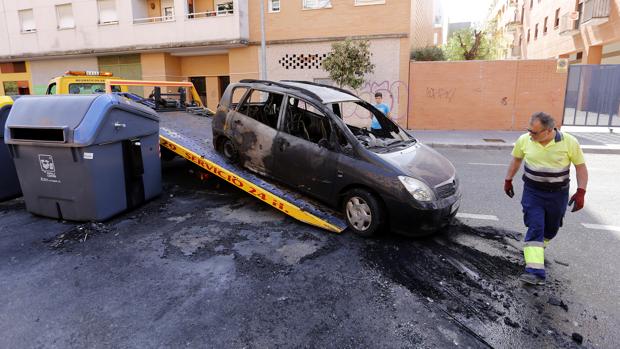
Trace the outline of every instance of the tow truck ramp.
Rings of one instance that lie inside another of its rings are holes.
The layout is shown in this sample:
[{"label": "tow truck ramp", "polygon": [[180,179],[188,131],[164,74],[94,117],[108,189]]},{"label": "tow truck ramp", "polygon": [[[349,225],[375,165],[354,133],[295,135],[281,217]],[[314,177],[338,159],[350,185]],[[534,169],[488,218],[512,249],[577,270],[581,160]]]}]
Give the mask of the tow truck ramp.
[{"label": "tow truck ramp", "polygon": [[240,167],[230,163],[214,149],[211,124],[212,119],[206,115],[212,114],[202,103],[192,83],[188,82],[125,80],[106,80],[106,93],[112,93],[112,86],[133,86],[167,88],[178,87],[189,89],[188,96],[192,96],[193,106],[187,106],[184,110],[170,111],[159,111],[160,121],[160,145],[257,198],[290,216],[305,223],[333,232],[340,233],[348,226],[338,213],[324,205],[262,178]]},{"label": "tow truck ramp", "polygon": [[321,204],[293,192],[283,187],[267,181],[240,167],[230,163],[214,149],[210,117],[200,116],[184,112],[161,112],[160,117],[160,144],[164,147],[233,185],[290,216],[305,223],[338,233],[346,229],[346,224],[335,211],[325,207]]}]

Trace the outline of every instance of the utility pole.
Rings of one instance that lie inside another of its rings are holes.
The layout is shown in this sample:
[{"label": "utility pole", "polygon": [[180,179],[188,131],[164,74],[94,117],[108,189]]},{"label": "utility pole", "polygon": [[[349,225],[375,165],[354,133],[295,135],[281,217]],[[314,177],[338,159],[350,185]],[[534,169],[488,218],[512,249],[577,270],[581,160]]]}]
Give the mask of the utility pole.
[{"label": "utility pole", "polygon": [[264,9],[264,0],[260,0],[260,16],[261,38],[261,51],[260,55],[261,77],[262,80],[267,80],[266,52],[265,28]]}]

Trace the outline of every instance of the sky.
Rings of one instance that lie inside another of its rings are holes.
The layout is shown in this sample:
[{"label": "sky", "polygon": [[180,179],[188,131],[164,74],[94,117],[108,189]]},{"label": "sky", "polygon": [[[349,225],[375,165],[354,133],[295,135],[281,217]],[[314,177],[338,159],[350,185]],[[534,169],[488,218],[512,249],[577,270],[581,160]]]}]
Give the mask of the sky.
[{"label": "sky", "polygon": [[486,16],[491,0],[443,0],[444,11],[450,23],[459,22],[482,22]]}]

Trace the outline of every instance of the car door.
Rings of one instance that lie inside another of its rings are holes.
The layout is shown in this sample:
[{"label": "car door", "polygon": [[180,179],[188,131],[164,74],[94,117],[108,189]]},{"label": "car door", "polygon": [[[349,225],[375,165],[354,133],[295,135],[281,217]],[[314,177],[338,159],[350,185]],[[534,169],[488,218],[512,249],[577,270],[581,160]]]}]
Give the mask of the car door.
[{"label": "car door", "polygon": [[287,96],[279,131],[275,141],[274,176],[285,183],[315,197],[328,201],[333,194],[334,182],[337,178],[338,154],[334,151],[331,143],[332,137],[332,125],[328,116],[311,103],[292,96]]},{"label": "car door", "polygon": [[227,127],[230,127],[232,138],[239,155],[239,160],[243,166],[253,171],[266,175],[272,175],[274,141],[277,134],[277,127],[284,99],[284,95],[276,93],[253,89],[247,94],[243,102],[238,105],[235,111],[231,115],[227,117]]}]

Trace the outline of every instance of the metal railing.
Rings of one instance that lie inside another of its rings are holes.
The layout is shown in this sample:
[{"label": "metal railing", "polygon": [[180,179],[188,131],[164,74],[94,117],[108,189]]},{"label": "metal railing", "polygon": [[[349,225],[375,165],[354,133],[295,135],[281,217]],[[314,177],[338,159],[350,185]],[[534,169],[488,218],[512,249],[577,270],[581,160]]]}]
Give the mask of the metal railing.
[{"label": "metal railing", "polygon": [[229,16],[234,14],[234,9],[228,9],[224,10],[219,10],[203,12],[191,13],[187,14],[187,19],[195,19],[211,17],[225,16]]},{"label": "metal railing", "polygon": [[133,22],[135,24],[148,24],[153,23],[170,22],[175,21],[175,16],[173,15],[168,15],[170,16],[151,17],[134,19]]},{"label": "metal railing", "polygon": [[579,19],[575,20],[571,18],[571,14],[572,13],[568,12],[561,16],[560,21],[560,26],[559,31],[560,35],[574,35],[580,32],[579,30],[579,26],[580,24]]},{"label": "metal railing", "polygon": [[592,21],[595,22],[606,22],[610,16],[611,8],[611,0],[585,0],[583,6],[583,12],[581,18],[581,23],[585,24]]}]

